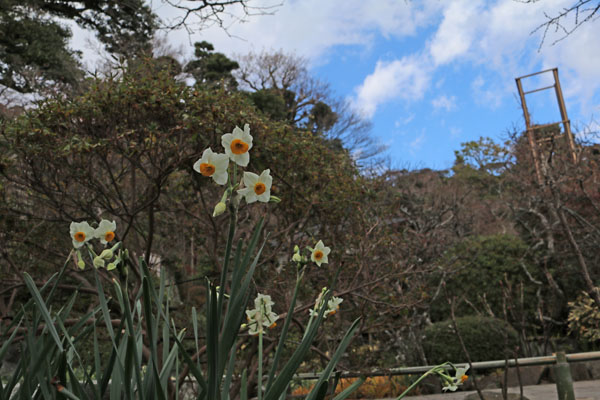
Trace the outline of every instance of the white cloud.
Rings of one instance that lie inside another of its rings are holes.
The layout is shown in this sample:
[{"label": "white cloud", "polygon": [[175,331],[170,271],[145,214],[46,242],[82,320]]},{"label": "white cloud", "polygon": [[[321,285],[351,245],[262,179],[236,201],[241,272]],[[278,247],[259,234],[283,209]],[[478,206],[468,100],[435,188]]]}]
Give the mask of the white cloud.
[{"label": "white cloud", "polygon": [[478,17],[481,12],[480,8],[481,4],[481,0],[461,0],[450,2],[444,12],[442,21],[430,44],[430,52],[436,65],[445,64],[452,61],[466,53],[470,48],[477,29],[477,23]]},{"label": "white cloud", "polygon": [[[368,49],[377,33],[387,38],[399,38],[415,34],[419,28],[431,23],[442,7],[441,1],[431,0],[415,2],[399,2],[395,0],[379,0],[375,3],[358,0],[288,0],[280,7],[275,8],[273,15],[260,15],[248,17],[244,23],[233,23],[234,19],[222,14],[228,28],[227,32],[217,27],[213,27],[188,37],[188,32],[182,29],[169,34],[172,42],[206,40],[214,44],[216,49],[229,54],[282,48],[307,58],[314,63],[322,62],[328,50],[335,46],[344,45],[357,45]],[[161,17],[175,18],[178,14],[164,5],[156,10]],[[273,0],[255,0],[253,6],[267,6],[279,3]],[[241,10],[232,8],[232,14],[242,16]]]},{"label": "white cloud", "polygon": [[449,112],[450,111],[456,110],[457,106],[456,105],[456,98],[455,96],[451,96],[449,97],[444,94],[437,97],[432,100],[431,103],[435,109],[443,109]]},{"label": "white cloud", "polygon": [[450,136],[453,138],[458,138],[461,134],[463,129],[455,127],[451,127],[450,130]]},{"label": "white cloud", "polygon": [[421,99],[429,85],[430,79],[427,64],[419,57],[415,56],[411,56],[389,62],[381,61],[377,62],[374,72],[367,76],[361,85],[355,89],[356,95],[354,102],[355,107],[366,117],[372,117],[375,113],[378,106],[387,101],[394,99],[401,99],[409,101]]},{"label": "white cloud", "polygon": [[409,147],[411,154],[413,154],[421,149],[422,146],[425,140],[425,132],[426,131],[422,130],[421,134],[415,138],[409,143]]}]

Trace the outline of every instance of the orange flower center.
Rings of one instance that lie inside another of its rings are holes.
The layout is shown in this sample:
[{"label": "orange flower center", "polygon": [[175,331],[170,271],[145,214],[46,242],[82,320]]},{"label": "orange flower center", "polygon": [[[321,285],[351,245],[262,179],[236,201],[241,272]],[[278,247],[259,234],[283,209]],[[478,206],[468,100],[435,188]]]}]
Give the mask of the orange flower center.
[{"label": "orange flower center", "polygon": [[264,183],[260,182],[259,182],[254,185],[254,191],[256,195],[260,195],[262,194],[266,191],[266,187]]},{"label": "orange flower center", "polygon": [[277,325],[276,321],[275,323],[274,321],[269,327],[268,329],[272,329],[276,327]]},{"label": "orange flower center", "polygon": [[314,252],[314,258],[317,260],[321,260],[323,258],[324,254],[322,251],[318,250]]},{"label": "orange flower center", "polygon": [[203,176],[207,176],[208,177],[213,175],[215,171],[215,166],[211,164],[207,163],[201,163],[200,166],[200,171]]},{"label": "orange flower center", "polygon": [[84,242],[86,238],[86,237],[85,233],[80,231],[81,232],[76,232],[74,235],[74,239],[79,242]]},{"label": "orange flower center", "polygon": [[248,151],[249,145],[243,141],[239,139],[236,139],[232,141],[230,146],[232,153],[238,155],[246,153]]},{"label": "orange flower center", "polygon": [[114,239],[115,235],[115,233],[111,231],[109,231],[105,233],[105,241],[110,242]]},{"label": "orange flower center", "polygon": [[460,379],[461,383],[464,383],[467,379],[468,381],[468,376],[466,375],[462,375]]}]

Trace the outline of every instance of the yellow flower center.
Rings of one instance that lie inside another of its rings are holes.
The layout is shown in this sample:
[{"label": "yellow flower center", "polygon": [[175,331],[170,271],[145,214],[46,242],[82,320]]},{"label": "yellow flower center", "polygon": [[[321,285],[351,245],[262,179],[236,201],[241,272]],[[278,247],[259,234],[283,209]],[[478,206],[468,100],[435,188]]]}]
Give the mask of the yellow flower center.
[{"label": "yellow flower center", "polygon": [[86,236],[84,232],[79,231],[74,234],[74,239],[79,242],[84,242],[86,238]]},{"label": "yellow flower center", "polygon": [[461,383],[464,383],[467,379],[468,381],[468,376],[466,375],[462,375],[460,379]]},{"label": "yellow flower center", "polygon": [[249,145],[243,141],[239,139],[236,139],[232,141],[230,146],[232,153],[238,155],[246,153],[248,151]]},{"label": "yellow flower center", "polygon": [[264,193],[266,191],[266,187],[264,183],[260,182],[257,182],[254,186],[254,191],[256,195],[260,195]]},{"label": "yellow flower center", "polygon": [[318,250],[317,249],[314,253],[314,256],[315,260],[320,260],[324,257],[324,253],[322,251]]},{"label": "yellow flower center", "polygon": [[211,164],[207,163],[201,163],[200,166],[200,171],[203,176],[207,176],[208,177],[213,175],[215,171],[215,166]]},{"label": "yellow flower center", "polygon": [[105,233],[105,240],[106,242],[110,242],[114,239],[115,235],[115,233],[111,231],[109,231]]}]

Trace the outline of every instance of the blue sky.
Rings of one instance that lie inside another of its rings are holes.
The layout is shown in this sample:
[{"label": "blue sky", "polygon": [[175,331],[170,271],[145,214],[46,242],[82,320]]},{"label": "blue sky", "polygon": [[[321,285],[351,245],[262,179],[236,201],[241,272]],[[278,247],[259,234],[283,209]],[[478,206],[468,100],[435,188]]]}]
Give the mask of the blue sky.
[{"label": "blue sky", "polygon": [[[286,0],[269,15],[251,16],[243,22],[232,23],[227,32],[215,26],[190,34],[184,30],[169,32],[167,41],[189,59],[194,41],[207,40],[215,45],[216,50],[230,55],[273,50],[293,52],[307,59],[314,76],[330,83],[336,95],[347,99],[373,126],[372,135],[388,147],[387,153],[394,167],[445,169],[451,166],[460,143],[487,136],[500,140],[515,127],[522,129],[524,124],[515,82],[516,77],[548,68],[558,67],[570,120],[581,129],[599,130],[600,105],[600,21],[585,24],[566,39],[552,45],[558,36],[551,31],[540,50],[541,33],[530,33],[545,20],[544,13],[553,14],[575,0],[543,0],[529,5],[512,0],[406,0]],[[527,97],[533,120],[542,123],[561,119],[552,92],[548,92]],[[171,20],[178,17],[177,11],[155,0],[153,6],[162,19]],[[528,88],[544,86],[549,82],[542,79],[525,81]],[[280,2],[265,0],[250,0],[251,5],[274,5]],[[74,40],[82,46],[82,34]],[[239,10],[231,9],[232,14],[242,15]]]}]

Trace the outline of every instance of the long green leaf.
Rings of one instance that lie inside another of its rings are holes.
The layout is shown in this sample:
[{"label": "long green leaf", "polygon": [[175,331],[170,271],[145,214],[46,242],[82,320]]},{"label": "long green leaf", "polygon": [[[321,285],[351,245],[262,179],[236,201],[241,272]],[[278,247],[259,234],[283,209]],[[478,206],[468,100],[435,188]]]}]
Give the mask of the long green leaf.
[{"label": "long green leaf", "polygon": [[245,368],[242,373],[241,383],[240,394],[240,400],[246,400],[248,399],[247,392],[247,371]]},{"label": "long green leaf", "polygon": [[288,330],[292,319],[301,280],[298,276],[292,298],[285,321],[282,330],[271,367],[268,378],[266,388],[267,392],[272,384],[278,365],[281,354],[284,348],[287,337]]},{"label": "long green leaf", "polygon": [[[315,386],[315,388],[319,387],[323,382],[327,382],[329,380],[331,373],[341,357],[344,353],[358,327],[360,319],[356,319],[346,333],[339,345],[336,351],[330,360]],[[318,393],[313,389],[306,398],[306,400],[316,400]],[[326,309],[326,306],[322,307]],[[328,303],[324,303],[325,305]]]},{"label": "long green leaf", "polygon": [[237,346],[234,346],[231,350],[225,380],[222,386],[221,400],[229,400],[229,391],[232,379],[235,363],[235,358],[236,354]]},{"label": "long green leaf", "polygon": [[[316,319],[309,327],[300,344],[282,369],[269,390],[265,394],[264,400],[277,400],[283,391],[285,391],[289,382],[290,381],[300,365],[309,349],[316,335],[319,325],[320,325],[327,307],[321,307],[321,308]],[[324,303],[322,304],[327,304],[331,296],[331,291],[327,291],[323,299]]]},{"label": "long green leaf", "polygon": [[224,258],[223,266],[221,272],[219,287],[219,295],[217,299],[217,314],[219,318],[222,313],[223,304],[225,291],[225,287],[229,266],[231,255],[231,251],[233,243],[235,232],[237,216],[236,214],[237,212],[235,208],[234,208],[230,215],[230,220],[228,237],[226,243],[226,248]]},{"label": "long green leaf", "polygon": [[366,377],[362,376],[359,378],[348,387],[336,396],[333,400],[343,400],[347,398],[348,397],[364,383]]},{"label": "long green leaf", "polygon": [[33,280],[30,275],[26,272],[24,272],[23,276],[26,284],[28,288],[36,302],[38,309],[46,322],[46,326],[51,335],[60,351],[64,351],[62,343],[55,328],[53,319],[51,317],[45,303],[42,299],[40,294]]},{"label": "long green leaf", "polygon": [[207,333],[206,331],[207,343],[208,385],[207,398],[213,400],[218,400],[220,384],[222,374],[219,374],[219,365],[218,360],[219,350],[218,323],[219,319],[217,315],[217,293],[216,288],[207,281],[207,291],[209,298],[207,302]]},{"label": "long green leaf", "polygon": [[[127,293],[127,289],[123,286],[119,285],[115,280],[114,282],[125,317],[128,332],[128,351],[131,346],[133,361],[133,368],[138,390],[138,395],[141,396],[143,385],[140,368],[141,362],[141,358],[135,341],[134,340],[134,336],[136,332],[133,322],[132,314],[129,303],[129,299]],[[130,339],[131,341],[131,345],[129,345]]]},{"label": "long green leaf", "polygon": [[191,358],[187,352],[185,348],[181,342],[177,337],[173,337],[176,343],[180,350],[180,352],[183,356],[185,362],[196,379],[202,390],[205,394],[208,390],[208,387],[206,381],[203,376],[201,371],[196,364]]},{"label": "long green leaf", "polygon": [[116,352],[117,346],[115,342],[115,336],[114,331],[112,325],[110,313],[108,307],[108,303],[106,298],[104,294],[104,290],[97,271],[98,270],[94,269],[94,275],[96,283],[96,287],[98,291],[99,302],[102,310],[102,314],[105,324],[113,345]]},{"label": "long green leaf", "polygon": [[[239,331],[245,312],[249,297],[249,291],[248,289],[250,284],[261,253],[266,242],[266,238],[257,253],[248,271],[241,284],[237,293],[232,293],[223,328],[221,339],[221,346],[219,350],[219,374],[222,375],[225,367],[225,361],[227,358],[230,350],[238,336]],[[247,252],[251,251],[250,246]]]}]

